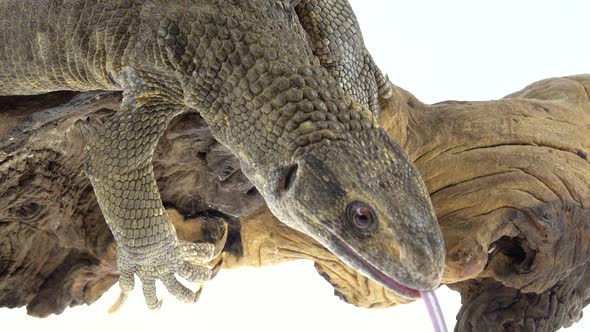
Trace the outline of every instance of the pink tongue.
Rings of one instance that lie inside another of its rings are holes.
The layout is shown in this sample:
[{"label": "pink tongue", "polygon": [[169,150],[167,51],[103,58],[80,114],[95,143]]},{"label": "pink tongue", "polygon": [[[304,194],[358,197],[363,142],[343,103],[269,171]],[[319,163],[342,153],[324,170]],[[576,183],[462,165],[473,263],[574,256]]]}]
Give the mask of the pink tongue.
[{"label": "pink tongue", "polygon": [[421,296],[425,303],[430,317],[432,322],[433,326],[435,332],[447,332],[447,328],[442,313],[440,306],[434,291],[420,291]]}]

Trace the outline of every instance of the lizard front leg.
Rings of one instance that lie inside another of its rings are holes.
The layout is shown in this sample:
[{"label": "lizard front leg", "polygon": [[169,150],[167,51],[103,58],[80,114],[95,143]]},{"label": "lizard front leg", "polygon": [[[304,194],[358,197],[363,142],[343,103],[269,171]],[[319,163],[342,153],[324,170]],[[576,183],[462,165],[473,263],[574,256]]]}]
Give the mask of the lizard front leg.
[{"label": "lizard front leg", "polygon": [[378,98],[389,98],[392,94],[393,87],[386,75],[382,73],[365,47],[361,31],[354,13],[348,0],[299,0],[295,8],[300,22],[307,34],[314,54],[328,71],[340,84],[346,93],[351,95],[356,101],[366,107],[375,114],[379,113]]},{"label": "lizard front leg", "polygon": [[213,273],[208,267],[200,265],[211,261],[219,255],[225,242],[227,230],[218,244],[184,242],[177,239],[176,232],[163,207],[152,169],[152,156],[159,138],[174,115],[178,114],[179,107],[145,93],[133,96],[127,95],[124,99],[120,111],[116,113],[110,121],[100,128],[87,130],[86,161],[86,172],[91,181],[102,212],[117,242],[118,266],[121,273],[120,279],[121,295],[110,311],[115,311],[122,305],[134,286],[134,274],[141,280],[145,299],[149,308],[157,309],[161,304],[156,295],[155,281],[159,279],[164,283],[169,292],[182,301],[192,303],[198,299],[200,292],[194,292],[178,282],[175,276],[177,274],[190,281],[202,283],[210,279]]}]

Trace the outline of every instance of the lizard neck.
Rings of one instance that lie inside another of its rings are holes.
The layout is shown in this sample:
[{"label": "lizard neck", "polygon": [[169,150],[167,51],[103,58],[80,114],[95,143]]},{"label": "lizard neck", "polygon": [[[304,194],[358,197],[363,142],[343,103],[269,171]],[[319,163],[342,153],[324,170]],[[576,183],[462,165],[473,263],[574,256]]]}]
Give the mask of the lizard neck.
[{"label": "lizard neck", "polygon": [[373,128],[376,124],[372,114],[365,108],[354,102],[315,57],[293,9],[282,8],[279,2],[269,2],[267,10],[260,10],[260,6],[250,8],[247,3],[241,1],[240,5],[227,5],[212,9],[201,5],[176,15],[172,24],[158,30],[158,44],[178,77],[183,92],[185,105],[198,110],[208,124],[214,136],[240,159],[245,169],[256,169],[255,173],[264,176],[278,168],[289,165],[294,154],[298,149],[324,140],[333,141],[350,140],[349,132]]}]

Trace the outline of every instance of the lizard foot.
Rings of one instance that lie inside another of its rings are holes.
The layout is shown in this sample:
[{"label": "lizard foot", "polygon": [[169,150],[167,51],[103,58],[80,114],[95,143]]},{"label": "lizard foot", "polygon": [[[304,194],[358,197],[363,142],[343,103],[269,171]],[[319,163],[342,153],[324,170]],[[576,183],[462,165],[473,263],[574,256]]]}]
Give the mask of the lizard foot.
[{"label": "lizard foot", "polygon": [[376,64],[371,56],[367,53],[366,55],[370,70],[375,80],[377,87],[377,91],[378,97],[384,99],[390,99],[393,95],[394,89],[394,85],[390,81],[388,75],[383,73],[379,67]]},{"label": "lizard foot", "polygon": [[[124,251],[118,249],[118,260],[120,272],[119,284],[121,291],[119,297],[107,312],[113,313],[119,310],[123,305],[134,287],[135,275],[141,280],[145,301],[149,309],[158,310],[162,304],[162,299],[157,298],[155,281],[160,279],[170,294],[174,295],[177,299],[185,303],[195,303],[200,297],[202,290],[202,284],[213,278],[221,267],[222,259],[219,259],[213,268],[201,264],[209,263],[219,257],[227,240],[228,226],[224,225],[223,233],[220,239],[215,243],[196,243],[184,241],[179,241],[170,255],[160,256],[156,259],[151,259],[148,263],[140,264],[134,263]],[[200,284],[197,292],[193,291],[178,281],[175,274],[191,282]]]}]

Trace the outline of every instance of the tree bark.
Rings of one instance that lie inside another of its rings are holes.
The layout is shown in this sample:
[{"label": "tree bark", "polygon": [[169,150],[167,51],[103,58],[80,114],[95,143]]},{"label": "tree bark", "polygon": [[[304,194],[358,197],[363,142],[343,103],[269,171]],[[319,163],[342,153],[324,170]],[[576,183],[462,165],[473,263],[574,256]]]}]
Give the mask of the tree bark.
[{"label": "tree bark", "polygon": [[[588,265],[590,249],[590,75],[540,81],[500,100],[483,102],[445,102],[427,106],[402,89],[396,88],[392,98],[383,101],[382,125],[416,163],[428,187],[447,246],[447,265],[443,282],[461,292],[463,305],[458,315],[457,331],[553,331],[577,321],[590,298]],[[88,180],[83,173],[83,138],[76,124],[77,120],[106,121],[118,107],[120,95],[106,92],[81,93],[62,92],[34,97],[0,97],[0,239],[0,305],[6,307],[26,306],[29,314],[42,317],[61,312],[68,306],[93,302],[118,280],[114,241],[101,215]],[[321,275],[334,286],[336,294],[349,303],[365,307],[384,307],[405,302],[389,291],[352,270],[312,239],[281,224],[270,214],[259,194],[241,173],[237,160],[222,146],[214,140],[198,114],[184,114],[173,122],[158,146],[154,162],[159,188],[180,238],[195,241],[213,241],[219,236],[222,223],[230,223],[230,233],[224,256],[223,267],[263,266],[295,259],[312,259]]]}]

